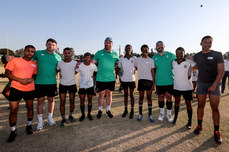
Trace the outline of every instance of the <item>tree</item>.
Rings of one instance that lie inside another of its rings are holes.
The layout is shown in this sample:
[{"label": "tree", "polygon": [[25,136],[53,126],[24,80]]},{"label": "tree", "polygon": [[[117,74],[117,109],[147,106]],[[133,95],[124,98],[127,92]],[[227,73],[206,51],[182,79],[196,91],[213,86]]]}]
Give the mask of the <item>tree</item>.
[{"label": "tree", "polygon": [[7,49],[9,51],[9,55],[13,55],[14,57],[15,53],[13,50],[5,48],[1,48],[0,50],[0,54],[7,54]]},{"label": "tree", "polygon": [[22,48],[20,49],[15,51],[16,56],[20,57],[24,55],[24,48]]}]

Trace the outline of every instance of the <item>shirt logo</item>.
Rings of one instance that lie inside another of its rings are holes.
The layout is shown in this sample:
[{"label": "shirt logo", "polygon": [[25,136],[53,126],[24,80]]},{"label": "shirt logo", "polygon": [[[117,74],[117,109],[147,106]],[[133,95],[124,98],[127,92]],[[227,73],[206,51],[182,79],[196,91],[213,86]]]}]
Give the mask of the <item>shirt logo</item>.
[{"label": "shirt logo", "polygon": [[184,65],[184,68],[187,68],[187,65]]},{"label": "shirt logo", "polygon": [[31,64],[32,67],[37,67],[33,64]]},{"label": "shirt logo", "polygon": [[105,54],[100,54],[103,56]]},{"label": "shirt logo", "polygon": [[157,60],[157,58],[154,59]]},{"label": "shirt logo", "polygon": [[165,56],[168,58],[168,55]]},{"label": "shirt logo", "polygon": [[209,57],[206,59],[210,60],[213,60],[213,57]]},{"label": "shirt logo", "polygon": [[40,54],[43,56],[44,56],[44,54]]}]

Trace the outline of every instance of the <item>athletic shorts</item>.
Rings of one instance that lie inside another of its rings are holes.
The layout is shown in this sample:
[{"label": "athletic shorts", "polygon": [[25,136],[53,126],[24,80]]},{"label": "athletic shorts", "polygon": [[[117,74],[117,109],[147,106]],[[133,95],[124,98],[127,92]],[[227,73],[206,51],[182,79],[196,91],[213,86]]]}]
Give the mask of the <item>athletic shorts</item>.
[{"label": "athletic shorts", "polygon": [[84,94],[90,95],[94,95],[94,87],[90,87],[92,88],[80,88],[78,93],[81,94],[86,95]]},{"label": "athletic shorts", "polygon": [[200,94],[205,95],[203,94],[208,94],[216,96],[220,96],[221,95],[220,90],[220,88],[219,83],[217,86],[214,92],[209,92],[207,91],[209,87],[213,84],[213,82],[209,83],[202,82],[198,81],[197,83],[197,87],[196,94]]},{"label": "athletic shorts", "polygon": [[35,84],[35,87],[36,97],[39,98],[47,96],[48,97],[53,97],[58,95],[57,90],[57,86],[56,84],[52,84],[46,85]]},{"label": "athletic shorts", "polygon": [[107,82],[96,81],[96,88],[98,92],[99,92],[103,91],[107,89],[111,91],[114,91],[115,87],[115,81]]},{"label": "athletic shorts", "polygon": [[192,90],[185,91],[181,91],[177,90],[174,89],[173,94],[174,97],[180,97],[182,95],[185,100],[193,100],[193,94]]},{"label": "athletic shorts", "polygon": [[167,93],[166,92],[170,94],[171,95],[173,95],[173,85],[168,85],[164,86],[156,86],[157,94],[160,95]]},{"label": "athletic shorts", "polygon": [[68,85],[65,85],[59,84],[59,94],[64,94],[68,92],[70,93],[74,93],[73,94],[77,92],[77,89],[76,84],[67,86]]},{"label": "athletic shorts", "polygon": [[121,81],[121,84],[123,89],[126,89],[130,88],[132,90],[136,88],[136,86],[135,81],[131,82],[125,82]]},{"label": "athletic shorts", "polygon": [[26,92],[18,90],[12,87],[10,89],[9,101],[19,101],[23,98],[25,100],[33,100],[35,97],[35,91],[30,91]]},{"label": "athletic shorts", "polygon": [[142,79],[138,80],[138,91],[146,91],[144,90],[150,91],[152,87],[153,83],[153,81],[149,80]]}]

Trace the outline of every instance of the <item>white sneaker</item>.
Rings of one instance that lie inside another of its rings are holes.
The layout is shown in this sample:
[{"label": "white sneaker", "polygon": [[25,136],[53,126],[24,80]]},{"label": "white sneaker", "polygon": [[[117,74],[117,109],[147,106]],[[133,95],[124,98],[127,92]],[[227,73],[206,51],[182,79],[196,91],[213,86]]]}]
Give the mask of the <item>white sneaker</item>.
[{"label": "white sneaker", "polygon": [[171,122],[172,124],[173,120],[172,115],[167,115],[168,122]]},{"label": "white sneaker", "polygon": [[161,121],[163,121],[164,117],[164,114],[160,113],[159,117],[158,115],[158,120]]},{"label": "white sneaker", "polygon": [[37,127],[37,131],[39,131],[43,129],[43,125],[44,125],[43,121],[38,121]]},{"label": "white sneaker", "polygon": [[50,126],[56,125],[55,124],[55,122],[52,117],[48,117],[48,120],[47,121]]}]

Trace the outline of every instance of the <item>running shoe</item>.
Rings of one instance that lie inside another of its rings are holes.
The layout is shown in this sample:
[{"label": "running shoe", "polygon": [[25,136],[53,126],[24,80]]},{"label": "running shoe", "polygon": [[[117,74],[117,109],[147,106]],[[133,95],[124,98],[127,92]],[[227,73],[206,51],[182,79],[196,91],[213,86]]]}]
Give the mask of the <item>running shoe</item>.
[{"label": "running shoe", "polygon": [[222,139],[221,135],[220,135],[219,131],[215,131],[214,134],[214,136],[216,143],[221,144],[223,140]]},{"label": "running shoe", "polygon": [[187,129],[191,129],[192,127],[192,123],[190,122],[188,122],[186,126]]},{"label": "running shoe", "polygon": [[172,123],[173,121],[172,115],[167,115],[167,118],[168,122]]},{"label": "running shoe", "polygon": [[85,115],[82,115],[79,120],[81,122],[85,119]]},{"label": "running shoe", "polygon": [[102,111],[100,110],[99,109],[97,116],[98,119],[100,119],[102,115]]},{"label": "running shoe", "polygon": [[71,122],[75,122],[76,121],[74,117],[73,116],[69,116],[70,123]]},{"label": "running shoe", "polygon": [[65,126],[66,122],[66,119],[62,119],[60,126],[62,127]]},{"label": "running shoe", "polygon": [[14,141],[18,133],[16,128],[14,131],[11,131],[10,135],[7,141],[9,143]]},{"label": "running shoe", "polygon": [[43,121],[38,121],[37,127],[37,131],[39,131],[43,129],[43,125],[44,125]]},{"label": "running shoe", "polygon": [[154,123],[155,121],[155,120],[151,114],[148,118],[149,118],[150,122]]},{"label": "running shoe", "polygon": [[50,126],[56,125],[55,124],[55,122],[52,117],[48,117],[48,120],[47,121]]},{"label": "running shoe", "polygon": [[26,127],[26,131],[28,135],[31,134],[33,134],[33,130],[32,125],[27,125]]},{"label": "running shoe", "polygon": [[133,119],[134,113],[135,112],[130,112],[129,119]]},{"label": "running shoe", "polygon": [[109,109],[106,113],[109,118],[113,118],[113,116],[110,111]]},{"label": "running shoe", "polygon": [[137,118],[137,121],[142,121],[143,115],[141,115],[139,114]]},{"label": "running shoe", "polygon": [[87,115],[88,119],[92,121],[93,120],[93,116],[92,118],[91,114],[89,114]]},{"label": "running shoe", "polygon": [[161,121],[163,121],[164,117],[164,114],[160,113],[159,117],[158,115],[158,120]]},{"label": "running shoe", "polygon": [[124,111],[124,114],[123,112],[122,116],[124,119],[128,113],[128,111]]},{"label": "running shoe", "polygon": [[199,135],[202,130],[202,127],[199,125],[197,125],[196,130],[195,128],[194,133],[198,135],[198,133]]}]

